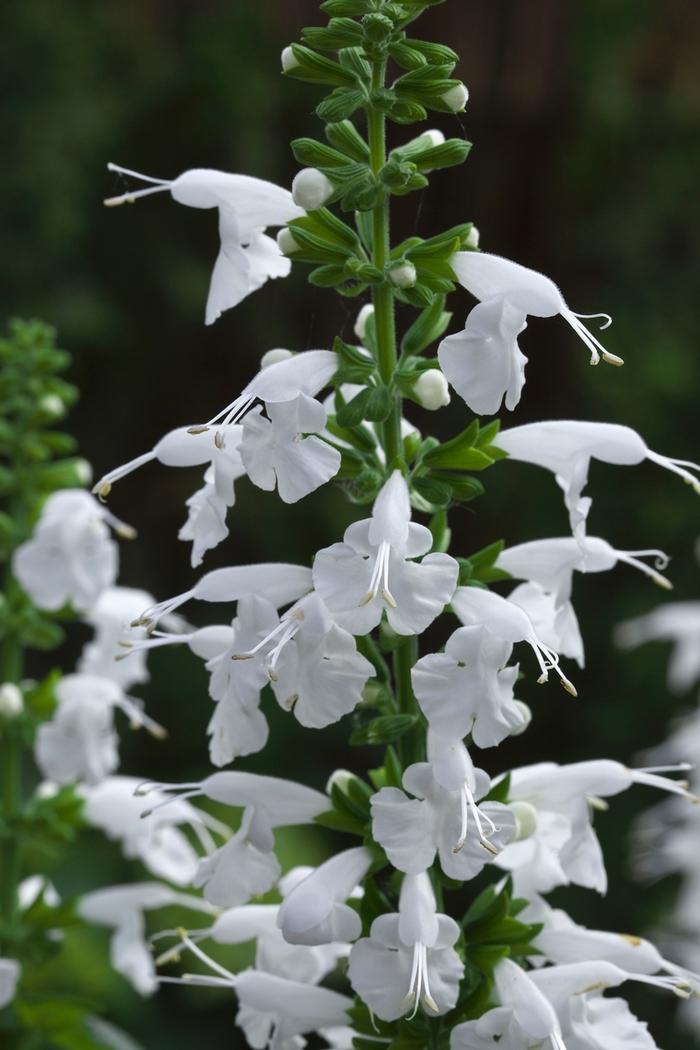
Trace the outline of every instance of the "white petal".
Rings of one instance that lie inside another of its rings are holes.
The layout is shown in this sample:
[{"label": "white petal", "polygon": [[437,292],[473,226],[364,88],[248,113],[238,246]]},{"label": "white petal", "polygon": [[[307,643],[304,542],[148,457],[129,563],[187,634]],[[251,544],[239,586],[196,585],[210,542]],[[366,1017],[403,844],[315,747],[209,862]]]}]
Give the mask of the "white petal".
[{"label": "white petal", "polygon": [[433,838],[434,831],[430,808],[425,802],[409,798],[397,788],[383,788],[372,797],[371,804],[373,836],[384,849],[391,863],[400,870],[410,874],[419,874],[431,866],[437,848]]},{"label": "white petal", "polygon": [[387,542],[397,551],[402,551],[406,544],[408,536],[408,527],[411,515],[408,486],[400,470],[394,470],[379,492],[374,503],[368,537],[371,544],[377,548],[381,542]]},{"label": "white petal", "polygon": [[542,317],[554,316],[567,307],[559,289],[549,278],[538,272],[501,257],[481,252],[457,252],[450,262],[460,284],[481,301],[499,297],[505,298],[522,313]]},{"label": "white petal", "polygon": [[454,594],[459,571],[457,562],[447,554],[427,554],[421,562],[401,561],[398,565],[392,557],[389,573],[391,591],[397,605],[387,609],[387,617],[392,628],[400,635],[421,634],[439,614]]}]

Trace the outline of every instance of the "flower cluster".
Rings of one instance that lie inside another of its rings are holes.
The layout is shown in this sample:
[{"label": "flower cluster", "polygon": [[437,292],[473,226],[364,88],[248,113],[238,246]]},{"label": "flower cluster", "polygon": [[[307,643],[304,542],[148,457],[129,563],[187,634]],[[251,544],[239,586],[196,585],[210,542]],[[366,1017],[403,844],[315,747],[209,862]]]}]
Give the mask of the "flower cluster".
[{"label": "flower cluster", "polygon": [[[367,296],[355,324],[356,343],[337,338],[331,348],[266,351],[252,380],[209,420],[177,426],[140,457],[109,472],[69,510],[47,504],[32,538],[16,553],[15,570],[22,587],[48,609],[69,600],[97,629],[76,673],[59,684],[56,713],[37,736],[37,761],[53,783],[79,783],[87,817],[147,866],[154,881],[98,889],[79,904],[82,917],[110,929],[112,964],[144,995],[164,981],[229,988],[238,1000],[237,1022],[256,1049],[295,1050],[315,1031],[333,1048],[444,1046],[456,1050],[577,1050],[622,1044],[650,1050],[655,1042],[623,1001],[604,992],[633,980],[689,998],[700,982],[640,938],[584,928],[545,899],[556,888],[575,884],[604,894],[607,874],[592,818],[607,799],[640,784],[668,793],[682,805],[692,798],[684,781],[603,758],[563,765],[552,760],[488,775],[498,744],[529,727],[532,713],[516,695],[522,675],[557,682],[577,696],[569,661],[584,665],[584,644],[572,601],[575,574],[631,566],[666,588],[664,552],[619,550],[586,530],[592,498],[583,494],[592,458],[621,467],[650,460],[700,489],[697,466],[650,451],[635,431],[614,423],[556,420],[504,428],[475,418],[448,442],[422,435],[403,415],[404,401],[437,411],[454,394],[478,415],[513,409],[523,395],[526,359],[518,344],[529,316],[562,318],[597,362],[621,365],[547,277],[479,248],[478,231],[468,221],[431,237],[389,242],[391,199],[424,189],[429,172],[463,162],[470,144],[429,130],[387,151],[386,128],[465,109],[468,91],[452,74],[458,57],[450,48],[410,37],[406,30],[433,0],[325,0],[329,25],[309,28],[281,55],[284,74],[332,89],[317,108],[327,141],[303,138],[291,144],[301,168],[290,191],[250,177],[195,168],[166,183],[111,164],[111,170],[149,185],[106,200],[111,206],[167,190],[178,204],[219,210],[220,248],[206,305],[207,324],[295,264],[311,266],[310,282],[348,296]],[[203,573],[188,591],[159,601],[104,589],[114,583],[114,555],[105,504],[116,482],[153,461],[172,467],[204,467],[203,484],[189,499],[180,538],[192,543],[193,567],[235,527],[235,482],[250,483],[292,504],[332,480],[367,511],[305,564],[233,565]],[[209,673],[209,756],[217,771],[185,784],[138,782],[116,775],[115,711],[158,734],[160,730],[124,690],[142,678],[149,649],[184,644]],[[506,482],[509,460],[550,470],[564,495],[567,534],[507,547],[499,541],[466,557],[450,554],[449,509],[483,495],[478,473],[497,465]],[[367,775],[336,770],[325,791],[238,768],[238,760],[264,749],[270,732],[265,709],[274,702],[311,732],[350,716],[353,744],[384,746],[383,763]],[[314,823],[348,835],[348,845],[316,868],[283,872],[274,848],[276,828]],[[147,942],[145,914],[171,905],[205,914],[208,925],[162,929]],[[255,942],[254,966],[235,974],[216,960],[216,945]],[[461,287],[476,300],[462,331],[448,335],[445,296]],[[200,629],[182,620],[180,610],[201,600],[222,606],[221,622]],[[465,915],[450,914],[452,893],[481,877]],[[397,347],[395,303],[419,311]],[[239,812],[230,825],[210,815],[206,800]],[[197,969],[178,976],[164,968],[185,956]],[[350,119],[364,113],[363,131]]]}]

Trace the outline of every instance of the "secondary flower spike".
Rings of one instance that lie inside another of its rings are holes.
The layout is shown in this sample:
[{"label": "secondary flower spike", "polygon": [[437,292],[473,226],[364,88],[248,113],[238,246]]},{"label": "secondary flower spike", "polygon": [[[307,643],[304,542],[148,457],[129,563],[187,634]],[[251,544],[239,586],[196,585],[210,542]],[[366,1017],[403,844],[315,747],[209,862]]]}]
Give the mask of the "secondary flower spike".
[{"label": "secondary flower spike", "polygon": [[528,424],[501,431],[497,439],[498,447],[507,453],[509,458],[543,467],[553,473],[563,493],[573,533],[581,541],[585,533],[585,525],[592,501],[581,494],[587,483],[590,460],[595,459],[615,465],[636,465],[647,459],[680,476],[700,495],[700,480],[691,471],[700,472],[700,464],[668,457],[649,450],[640,435],[631,428],[617,424],[568,420],[555,420]]},{"label": "secondary flower spike", "polygon": [[457,583],[458,564],[450,555],[429,552],[434,541],[429,529],[412,521],[407,483],[400,471],[395,470],[379,492],[370,518],[355,522],[346,529],[343,541],[322,550],[316,555],[313,568],[314,586],[334,619],[340,626],[356,635],[365,635],[379,624],[385,611],[392,630],[401,635],[418,634],[425,630],[451,598]]},{"label": "secondary flower spike", "polygon": [[108,170],[149,183],[146,188],[108,198],[103,202],[109,207],[132,202],[142,197],[167,190],[178,203],[201,209],[219,208],[220,250],[212,274],[206,307],[205,322],[209,326],[226,310],[235,306],[270,278],[288,276],[291,266],[279,250],[275,241],[264,233],[267,227],[283,226],[305,213],[294,203],[290,191],[263,180],[244,175],[226,173],[209,169],[191,169],[172,180],[156,179],[110,163]]},{"label": "secondary flower spike", "polygon": [[607,314],[577,314],[569,308],[556,284],[543,274],[496,255],[471,251],[456,253],[451,260],[451,266],[460,284],[482,303],[496,299],[500,299],[519,313],[522,319],[519,331],[528,315],[540,317],[562,316],[585,344],[591,355],[591,364],[597,365],[601,358],[608,363],[616,365],[624,364],[621,358],[608,352],[596,337],[592,335],[582,322],[582,318],[603,318],[606,328],[612,321]]}]

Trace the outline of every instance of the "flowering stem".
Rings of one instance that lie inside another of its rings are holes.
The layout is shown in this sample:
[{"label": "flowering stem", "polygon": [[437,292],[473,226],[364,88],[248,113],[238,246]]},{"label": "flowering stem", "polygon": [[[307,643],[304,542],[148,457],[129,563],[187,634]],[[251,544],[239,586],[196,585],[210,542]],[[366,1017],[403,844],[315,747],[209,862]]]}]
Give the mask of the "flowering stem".
[{"label": "flowering stem", "polygon": [[[17,893],[20,876],[20,844],[12,826],[21,801],[21,743],[11,724],[2,735],[1,792],[1,814],[6,836],[2,844],[2,864],[0,868],[0,920],[4,928],[11,926],[17,910]],[[10,626],[0,647],[0,684],[8,682],[18,684],[22,676],[23,653],[21,642]],[[10,608],[14,607],[16,597],[20,591],[8,564],[4,576],[4,594]]]}]

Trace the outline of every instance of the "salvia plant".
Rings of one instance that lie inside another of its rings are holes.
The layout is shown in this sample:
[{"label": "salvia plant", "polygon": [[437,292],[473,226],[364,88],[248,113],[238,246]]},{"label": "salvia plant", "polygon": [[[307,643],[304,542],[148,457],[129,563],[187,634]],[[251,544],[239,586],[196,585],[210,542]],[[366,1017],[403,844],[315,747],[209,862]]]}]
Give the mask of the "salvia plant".
[{"label": "salvia plant", "polygon": [[[631,768],[603,757],[566,765],[551,761],[486,775],[480,754],[529,729],[530,711],[515,695],[521,675],[557,683],[576,696],[574,664],[583,665],[583,643],[571,599],[575,574],[631,566],[666,588],[664,552],[618,550],[585,528],[592,498],[584,493],[592,458],[626,468],[650,460],[700,491],[697,466],[651,451],[636,432],[620,424],[555,419],[502,429],[492,414],[519,404],[527,360],[518,343],[530,316],[558,318],[562,341],[582,343],[593,365],[623,363],[594,333],[596,318],[573,311],[552,279],[480,248],[477,228],[467,220],[427,238],[391,238],[393,199],[427,190],[429,174],[466,161],[470,143],[421,127],[431,112],[460,114],[469,100],[451,48],[415,37],[414,22],[435,0],[324,0],[327,25],[309,28],[281,54],[283,73],[326,92],[316,108],[323,134],[291,143],[300,170],[290,191],[256,178],[197,168],[165,181],[110,164],[126,183],[110,207],[167,191],[180,205],[218,209],[220,240],[206,306],[207,324],[294,266],[309,267],[309,282],[358,302],[354,339],[336,338],[331,348],[264,352],[258,373],[207,420],[184,421],[136,459],[107,473],[89,494],[73,493],[95,525],[88,543],[83,516],[68,499],[45,502],[32,536],[14,548],[13,575],[38,610],[71,605],[99,627],[91,658],[56,689],[56,708],[35,742],[40,768],[52,783],[78,785],[87,813],[151,871],[150,881],[95,889],[79,900],[79,916],[110,930],[112,965],[146,995],[162,981],[230,989],[238,1004],[236,1020],[252,1047],[293,1050],[315,1032],[331,1047],[464,1050],[656,1046],[646,1027],[611,989],[637,981],[688,999],[700,980],[639,937],[585,928],[546,899],[552,889],[571,884],[604,893],[607,875],[592,818],[609,798],[640,784],[692,801],[678,767]],[[293,504],[327,482],[365,511],[307,565],[265,562],[198,572],[189,591],[163,600],[121,601],[108,590],[115,579],[105,505],[115,484],[155,460],[161,466],[204,469],[178,536],[190,544],[193,568],[235,528],[235,483],[241,477]],[[115,707],[149,727],[147,716],[124,691],[144,676],[150,649],[184,644],[209,672],[209,757],[215,770],[185,784],[116,776]],[[507,481],[509,459],[548,470],[562,491],[569,523],[568,534],[525,543],[451,553],[450,511],[483,495],[482,476],[492,468]],[[350,743],[382,748],[376,769],[332,772],[325,794],[302,784],[229,766],[264,749],[270,732],[264,708],[275,702],[312,734],[349,715]],[[275,828],[316,823],[346,837],[344,849],[317,867],[282,871],[275,852]],[[412,404],[437,411],[450,401],[450,388],[466,408],[463,428],[446,442],[420,433],[410,420]],[[255,941],[255,965],[234,973],[219,960],[222,946]],[[197,629],[181,619],[201,602],[217,603],[221,623]],[[145,915],[174,904],[186,911],[145,939]],[[467,292],[473,300],[465,324],[450,334],[446,297],[453,293],[460,312]],[[5,663],[5,696],[15,696],[18,671]],[[397,305],[414,310],[412,322],[397,331]]]}]

